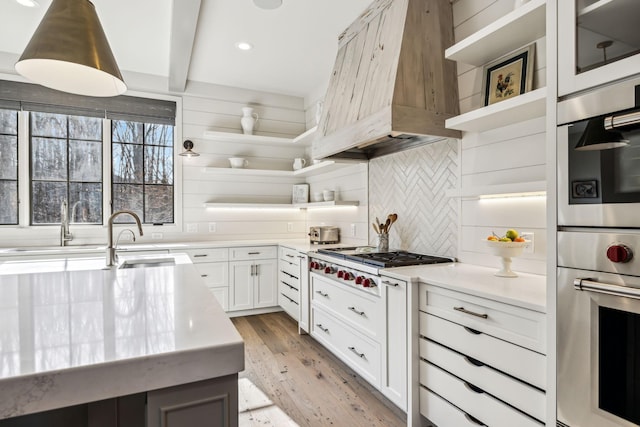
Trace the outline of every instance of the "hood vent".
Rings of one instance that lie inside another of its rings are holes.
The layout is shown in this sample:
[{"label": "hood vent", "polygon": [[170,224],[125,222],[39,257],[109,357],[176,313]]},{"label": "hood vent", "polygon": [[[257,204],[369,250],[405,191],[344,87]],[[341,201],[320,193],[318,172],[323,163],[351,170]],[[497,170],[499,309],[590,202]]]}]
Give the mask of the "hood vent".
[{"label": "hood vent", "polygon": [[312,157],[317,159],[335,157],[368,159],[448,138],[461,138],[461,132],[444,128],[445,120],[459,114],[456,64],[444,58],[444,50],[453,44],[452,8],[449,0],[376,0],[339,38],[339,50],[324,101],[324,107],[317,134],[312,147]]}]

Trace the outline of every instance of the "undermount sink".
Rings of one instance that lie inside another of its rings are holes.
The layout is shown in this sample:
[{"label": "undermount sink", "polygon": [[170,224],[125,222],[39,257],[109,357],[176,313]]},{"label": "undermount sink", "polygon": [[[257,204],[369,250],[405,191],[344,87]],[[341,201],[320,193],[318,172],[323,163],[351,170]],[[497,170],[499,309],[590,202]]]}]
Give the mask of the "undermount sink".
[{"label": "undermount sink", "polygon": [[148,259],[140,259],[126,260],[117,268],[121,269],[138,268],[143,268],[165,266],[173,266],[176,264],[174,258],[158,258],[152,259],[146,258]]}]

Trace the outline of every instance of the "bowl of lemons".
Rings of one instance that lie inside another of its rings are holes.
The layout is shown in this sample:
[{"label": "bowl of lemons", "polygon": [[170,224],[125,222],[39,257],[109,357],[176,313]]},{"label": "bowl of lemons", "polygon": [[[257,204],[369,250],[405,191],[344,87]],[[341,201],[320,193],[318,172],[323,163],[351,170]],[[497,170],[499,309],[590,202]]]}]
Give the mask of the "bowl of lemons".
[{"label": "bowl of lemons", "polygon": [[518,277],[516,273],[511,270],[512,258],[521,255],[528,242],[520,236],[518,232],[513,229],[509,229],[503,236],[499,236],[494,233],[492,235],[488,236],[485,242],[492,254],[501,258],[501,269],[495,273],[496,276],[503,277]]}]

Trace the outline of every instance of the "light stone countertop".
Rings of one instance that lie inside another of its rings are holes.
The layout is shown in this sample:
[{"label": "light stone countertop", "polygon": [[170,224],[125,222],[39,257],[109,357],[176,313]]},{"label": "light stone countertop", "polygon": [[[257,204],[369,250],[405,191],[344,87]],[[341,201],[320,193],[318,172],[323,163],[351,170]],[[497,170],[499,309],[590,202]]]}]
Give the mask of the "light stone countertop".
[{"label": "light stone countertop", "polygon": [[244,368],[244,343],[235,328],[186,256],[174,255],[176,265],[124,269],[104,268],[104,257],[78,260],[82,265],[69,264],[63,270],[0,275],[0,419],[151,390],[237,373]]},{"label": "light stone countertop", "polygon": [[403,280],[413,280],[493,300],[539,312],[546,313],[546,276],[516,272],[519,276],[515,278],[498,277],[493,274],[499,269],[461,263],[399,267],[382,271],[384,275]]}]

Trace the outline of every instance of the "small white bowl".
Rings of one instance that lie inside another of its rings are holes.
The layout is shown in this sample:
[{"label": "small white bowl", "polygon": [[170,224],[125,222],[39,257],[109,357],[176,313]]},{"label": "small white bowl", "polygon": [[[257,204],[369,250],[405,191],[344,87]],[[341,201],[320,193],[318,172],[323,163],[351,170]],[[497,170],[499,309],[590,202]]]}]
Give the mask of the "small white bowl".
[{"label": "small white bowl", "polygon": [[323,194],[323,197],[324,201],[333,201],[335,198],[335,191],[331,190],[324,190],[322,194]]},{"label": "small white bowl", "polygon": [[244,168],[248,166],[249,162],[245,158],[237,157],[233,157],[228,159],[232,168]]}]

